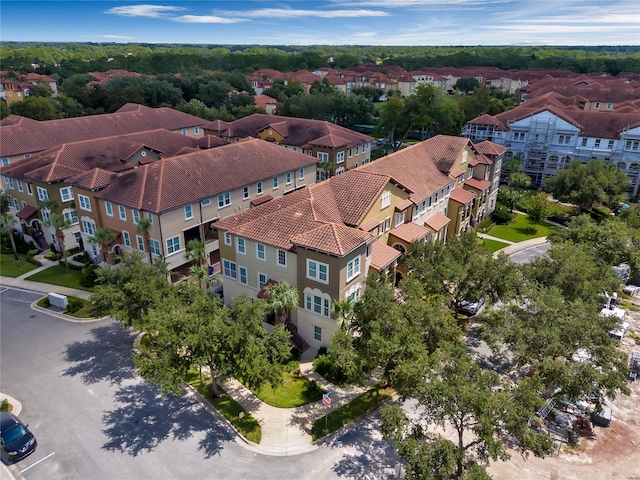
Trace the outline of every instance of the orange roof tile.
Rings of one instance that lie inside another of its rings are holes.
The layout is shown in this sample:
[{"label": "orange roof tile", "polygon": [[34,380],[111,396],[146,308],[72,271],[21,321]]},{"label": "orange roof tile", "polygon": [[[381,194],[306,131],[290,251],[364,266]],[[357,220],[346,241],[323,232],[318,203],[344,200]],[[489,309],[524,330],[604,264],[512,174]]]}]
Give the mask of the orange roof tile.
[{"label": "orange roof tile", "polygon": [[491,186],[491,182],[484,180],[475,178],[471,178],[466,180],[465,179],[464,186],[468,186],[477,190],[482,191]]},{"label": "orange roof tile", "polygon": [[462,188],[456,188],[451,191],[450,195],[450,199],[462,204],[466,204],[472,200],[476,197],[475,193],[469,191]]},{"label": "orange roof tile", "polygon": [[425,225],[432,229],[435,232],[439,232],[443,228],[450,223],[451,219],[440,212],[437,212],[434,214],[425,221]]},{"label": "orange roof tile", "polygon": [[379,271],[386,267],[402,255],[400,251],[379,241],[375,241],[372,243],[371,260],[370,266],[373,270]]},{"label": "orange roof tile", "polygon": [[419,240],[427,236],[430,232],[426,229],[414,223],[408,222],[410,223],[405,223],[396,228],[391,230],[389,234],[394,236],[399,239],[409,243]]}]

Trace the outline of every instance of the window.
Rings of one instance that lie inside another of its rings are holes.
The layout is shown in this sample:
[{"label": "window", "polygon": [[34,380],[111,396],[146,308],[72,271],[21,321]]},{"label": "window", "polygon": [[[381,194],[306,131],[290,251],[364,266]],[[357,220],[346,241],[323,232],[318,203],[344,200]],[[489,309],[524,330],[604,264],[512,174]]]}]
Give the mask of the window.
[{"label": "window", "polygon": [[344,161],[344,152],[338,152],[337,154],[337,158],[336,163],[343,163]]},{"label": "window", "polygon": [[279,266],[286,267],[287,265],[287,252],[284,250],[278,249],[277,254],[277,261]]},{"label": "window", "polygon": [[248,281],[247,280],[247,269],[244,267],[240,266],[239,269],[239,282],[242,284],[247,285]]},{"label": "window", "polygon": [[292,177],[291,172],[287,172],[286,175],[286,185],[290,185],[292,182]]},{"label": "window", "polygon": [[197,135],[199,134],[199,127],[194,127],[194,134]]},{"label": "window", "polygon": [[360,258],[359,256],[350,261],[347,265],[347,281],[351,280],[355,277],[360,274]]},{"label": "window", "polygon": [[317,326],[314,326],[314,339],[318,341],[321,341],[322,339],[322,331],[321,327]]},{"label": "window", "polygon": [[92,212],[91,211],[91,205],[89,197],[82,195],[78,195],[79,204],[80,208],[86,211]]},{"label": "window", "polygon": [[152,225],[153,223],[153,214],[148,212],[147,213],[147,217],[149,220]]},{"label": "window", "polygon": [[161,255],[160,246],[160,244],[158,240],[154,239],[150,239],[149,241],[149,245],[150,251],[153,255]]},{"label": "window", "polygon": [[126,211],[125,207],[120,205],[118,208],[119,210],[119,218],[122,220],[126,221],[127,217],[126,216]]},{"label": "window", "polygon": [[193,212],[192,205],[186,205],[184,208],[185,221],[186,220],[194,219],[193,218]]},{"label": "window", "polygon": [[258,288],[262,289],[266,284],[267,282],[267,277],[265,274],[258,272]]},{"label": "window", "polygon": [[640,147],[640,141],[631,141],[629,140],[625,142],[625,150],[630,150],[637,151]]},{"label": "window", "polygon": [[172,254],[177,252],[181,249],[180,242],[180,237],[176,236],[166,240],[167,253]]},{"label": "window", "polygon": [[355,155],[358,156],[359,154],[359,146],[356,146],[355,149]]},{"label": "window", "polygon": [[91,235],[91,236],[95,235],[96,230],[96,226],[94,222],[92,221],[87,220],[83,220],[82,222],[82,226],[83,230],[87,235]]},{"label": "window", "polygon": [[600,107],[600,102],[595,102],[594,108],[597,109],[601,108]]},{"label": "window", "polygon": [[124,241],[124,245],[128,247],[132,247],[131,246],[130,234],[126,231],[122,231],[123,239]]},{"label": "window", "polygon": [[233,244],[232,243],[231,235],[229,232],[225,232],[224,235],[224,243],[229,246]]},{"label": "window", "polygon": [[305,176],[305,173],[304,168],[300,168],[299,171],[299,180],[304,180]]},{"label": "window", "polygon": [[318,152],[317,155],[318,158],[320,163],[327,162],[329,161],[329,158],[328,153],[322,152]]},{"label": "window", "polygon": [[391,217],[387,217],[384,222],[384,230],[387,231],[390,229],[390,223],[391,225],[390,218]]},{"label": "window", "polygon": [[112,217],[113,215],[113,207],[111,202],[107,201],[105,203],[105,207],[106,213],[107,215]]},{"label": "window", "polygon": [[218,208],[222,208],[227,206],[231,204],[230,193],[228,192],[218,196]]},{"label": "window", "polygon": [[134,224],[138,224],[140,221],[140,214],[139,210],[133,209],[132,210],[132,215]]},{"label": "window", "polygon": [[353,149],[350,148],[348,151],[348,157],[351,158],[352,158],[353,154]]},{"label": "window", "polygon": [[305,292],[305,309],[324,316],[329,317],[330,315],[330,303],[329,299],[323,297],[318,295],[313,295]]},{"label": "window", "polygon": [[246,254],[246,242],[244,238],[237,238],[236,247],[236,251],[241,254]]},{"label": "window", "polygon": [[335,174],[338,175],[343,174],[345,172],[345,168],[344,167],[340,167],[336,169]]},{"label": "window", "polygon": [[62,213],[65,219],[70,225],[74,225],[79,223],[76,211],[75,210],[71,210],[67,212]]},{"label": "window", "polygon": [[588,139],[586,138],[582,138],[581,145],[583,147],[587,146],[587,143]]},{"label": "window", "polygon": [[138,249],[139,250],[143,252],[145,251],[144,246],[144,241],[142,236],[138,235],[136,235],[136,237]]},{"label": "window", "polygon": [[211,204],[211,200],[212,199],[208,198],[201,201],[201,206],[204,207],[209,206]]},{"label": "window", "polygon": [[73,199],[73,195],[72,188],[70,187],[65,187],[60,189],[60,194],[62,203],[63,202],[68,202],[72,200]]},{"label": "window", "polygon": [[27,192],[29,195],[33,195],[33,192],[32,187],[30,183],[25,184],[27,185]]},{"label": "window", "polygon": [[396,228],[404,223],[404,212],[396,212],[394,216],[394,228]]},{"label": "window", "polygon": [[596,139],[594,144],[595,148],[599,148],[600,147],[601,139]]},{"label": "window", "polygon": [[9,158],[5,157],[3,157],[1,161],[1,165],[4,166],[6,166],[10,164],[10,162]]},{"label": "window", "polygon": [[248,186],[244,186],[246,187],[243,187],[243,200],[246,200],[250,198],[250,189]]},{"label": "window", "polygon": [[187,135],[187,130],[188,129],[184,128],[182,130],[182,135]]},{"label": "window", "polygon": [[256,246],[256,258],[264,261],[266,258],[265,245],[263,244],[257,243]]},{"label": "window", "polygon": [[608,147],[606,148],[612,149],[614,146],[614,140],[609,140],[608,143]]},{"label": "window", "polygon": [[261,195],[263,192],[263,186],[262,182],[258,182],[256,186],[257,190],[257,195]]},{"label": "window", "polygon": [[48,194],[47,190],[40,187],[37,187],[37,191],[38,197],[39,200],[44,201],[48,200]]},{"label": "window", "polygon": [[23,186],[23,182],[20,180],[16,180],[17,188],[19,192],[23,192],[24,190]]},{"label": "window", "polygon": [[50,211],[47,209],[43,209],[41,212],[42,217],[43,221],[47,221],[50,217]]},{"label": "window", "polygon": [[570,136],[566,135],[559,135],[559,144],[569,144],[570,138]]},{"label": "window", "polygon": [[279,178],[277,177],[273,177],[273,190],[275,190],[279,188]]},{"label": "window", "polygon": [[235,263],[224,259],[223,264],[223,275],[228,278],[237,279],[237,268]]},{"label": "window", "polygon": [[326,264],[307,259],[307,278],[315,280],[324,283],[328,283],[328,272],[329,266]]},{"label": "window", "polygon": [[12,178],[6,177],[5,178],[5,184],[9,186],[12,189],[14,189],[14,182]]},{"label": "window", "polygon": [[386,191],[382,193],[381,202],[381,209],[388,208],[391,202],[391,193],[390,191]]},{"label": "window", "polygon": [[613,109],[612,108],[612,103],[607,103],[606,105],[606,109],[609,110]]}]

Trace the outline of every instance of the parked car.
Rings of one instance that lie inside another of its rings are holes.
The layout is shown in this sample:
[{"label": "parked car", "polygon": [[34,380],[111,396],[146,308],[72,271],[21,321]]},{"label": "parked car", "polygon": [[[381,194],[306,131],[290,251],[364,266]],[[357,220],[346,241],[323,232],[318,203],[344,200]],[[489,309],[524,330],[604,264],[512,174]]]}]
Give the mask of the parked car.
[{"label": "parked car", "polygon": [[3,411],[0,414],[0,424],[1,450],[3,459],[8,462],[15,462],[25,457],[34,452],[37,446],[37,442],[35,437],[19,419],[18,417],[9,412]]},{"label": "parked car", "polygon": [[465,313],[469,315],[476,315],[482,307],[484,303],[484,299],[480,298],[478,301],[474,302],[463,300],[460,304],[460,310]]}]

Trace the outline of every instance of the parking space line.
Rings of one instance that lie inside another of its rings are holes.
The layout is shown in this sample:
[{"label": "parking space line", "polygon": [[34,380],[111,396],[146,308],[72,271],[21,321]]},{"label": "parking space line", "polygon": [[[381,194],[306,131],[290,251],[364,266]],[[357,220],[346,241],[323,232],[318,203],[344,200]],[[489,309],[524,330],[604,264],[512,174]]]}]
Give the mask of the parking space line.
[{"label": "parking space line", "polygon": [[43,458],[39,460],[33,464],[20,471],[20,473],[24,473],[25,472],[34,466],[49,458],[50,457],[56,453],[54,452],[52,452],[52,453]]},{"label": "parking space line", "polygon": [[3,288],[5,289],[0,290],[0,294],[5,292],[9,290],[8,288]]}]

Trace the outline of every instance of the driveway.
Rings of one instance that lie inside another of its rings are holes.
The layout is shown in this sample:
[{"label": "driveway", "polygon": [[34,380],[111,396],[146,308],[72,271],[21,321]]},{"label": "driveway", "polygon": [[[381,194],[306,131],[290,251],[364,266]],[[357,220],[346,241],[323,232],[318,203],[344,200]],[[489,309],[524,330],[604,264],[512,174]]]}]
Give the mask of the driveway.
[{"label": "driveway", "polygon": [[104,480],[207,478],[226,479],[271,477],[284,479],[387,478],[393,474],[397,459],[390,445],[381,439],[378,426],[379,419],[375,416],[332,437],[315,451],[298,456],[282,457],[260,455],[238,443],[234,433],[223,419],[203,406],[193,396],[163,397],[157,389],[135,375],[131,352],[134,335],[111,320],[88,323],[72,323],[32,310],[29,304],[42,295],[0,287],[1,317],[1,391],[22,401],[21,417],[38,438],[38,450],[14,466],[28,480],[51,478]]}]

